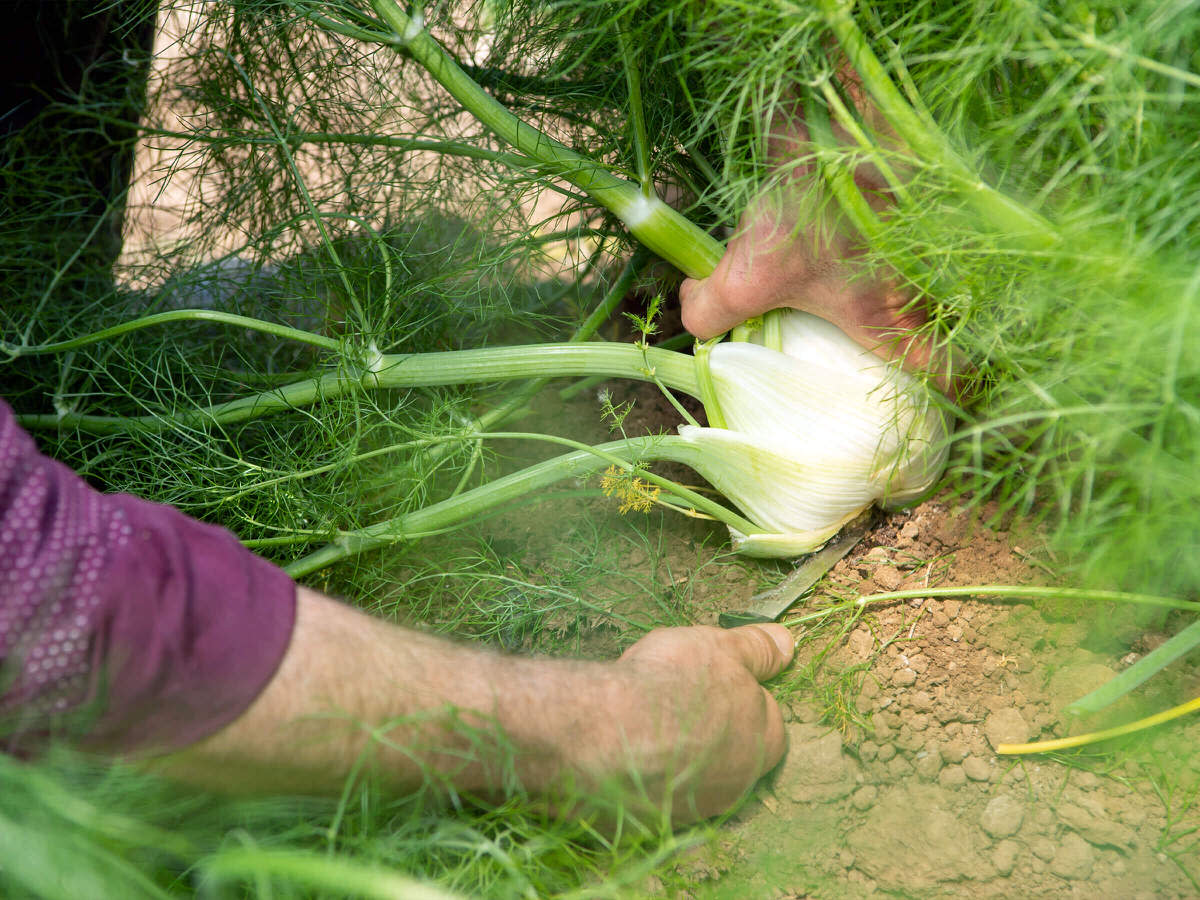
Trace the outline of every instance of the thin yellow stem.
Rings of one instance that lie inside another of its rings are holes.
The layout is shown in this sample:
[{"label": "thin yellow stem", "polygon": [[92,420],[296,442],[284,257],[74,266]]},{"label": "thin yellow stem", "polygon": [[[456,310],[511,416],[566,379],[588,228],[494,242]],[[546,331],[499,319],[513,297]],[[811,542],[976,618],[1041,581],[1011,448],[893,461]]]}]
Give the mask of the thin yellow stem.
[{"label": "thin yellow stem", "polygon": [[997,753],[1003,755],[1014,755],[1050,752],[1078,747],[1099,742],[1149,728],[1163,723],[1200,709],[1200,696],[1190,701],[1167,710],[1133,722],[1103,730],[1065,738],[1039,742],[1019,744],[999,744],[996,748]]}]

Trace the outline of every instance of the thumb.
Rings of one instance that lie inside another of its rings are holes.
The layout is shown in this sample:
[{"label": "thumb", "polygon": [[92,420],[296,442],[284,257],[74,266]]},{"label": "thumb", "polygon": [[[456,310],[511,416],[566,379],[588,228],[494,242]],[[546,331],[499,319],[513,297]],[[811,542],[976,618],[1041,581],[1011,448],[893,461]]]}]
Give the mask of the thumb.
[{"label": "thumb", "polygon": [[791,662],[795,648],[794,639],[786,627],[776,624],[742,626],[725,631],[726,650],[733,656],[761,682],[778,674]]},{"label": "thumb", "polygon": [[687,331],[700,340],[705,340],[723,333],[739,323],[742,319],[733,319],[730,313],[722,308],[712,290],[711,277],[703,280],[688,278],[681,283],[679,290],[682,324]]}]

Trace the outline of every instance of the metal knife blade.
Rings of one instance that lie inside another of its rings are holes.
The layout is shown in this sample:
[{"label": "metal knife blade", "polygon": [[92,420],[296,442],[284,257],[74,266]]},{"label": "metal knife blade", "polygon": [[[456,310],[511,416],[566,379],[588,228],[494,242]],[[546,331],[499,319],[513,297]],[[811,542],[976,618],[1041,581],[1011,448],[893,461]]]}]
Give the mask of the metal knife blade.
[{"label": "metal knife blade", "polygon": [[740,612],[721,613],[718,620],[721,627],[730,628],[742,625],[775,621],[793,605],[861,541],[870,530],[874,510],[867,509],[844,527],[837,536],[821,549],[807,556],[775,586],[752,596],[750,608]]}]

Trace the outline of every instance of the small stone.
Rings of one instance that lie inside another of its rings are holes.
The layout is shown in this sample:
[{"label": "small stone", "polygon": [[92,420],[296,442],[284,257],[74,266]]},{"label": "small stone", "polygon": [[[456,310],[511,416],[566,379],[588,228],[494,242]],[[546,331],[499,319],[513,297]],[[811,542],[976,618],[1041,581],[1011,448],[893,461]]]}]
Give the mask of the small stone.
[{"label": "small stone", "polygon": [[1070,832],[1063,840],[1058,850],[1050,861],[1050,869],[1052,873],[1066,879],[1082,880],[1090,877],[1094,864],[1094,850],[1082,837]]},{"label": "small stone", "polygon": [[947,764],[960,763],[966,758],[969,752],[965,742],[958,740],[952,740],[941,746],[941,750],[942,758]]},{"label": "small stone", "polygon": [[1056,846],[1052,840],[1044,836],[1037,836],[1030,843],[1030,848],[1033,854],[1039,859],[1047,861],[1053,858],[1057,850]]},{"label": "small stone", "polygon": [[848,869],[853,867],[855,860],[853,852],[846,848],[840,848],[837,854],[839,863],[843,868]]},{"label": "small stone", "polygon": [[856,765],[844,753],[840,733],[825,727],[809,724],[793,724],[788,726],[789,749],[776,783],[776,792],[795,803],[823,802],[838,799],[852,792]]},{"label": "small stone", "polygon": [[852,631],[847,640],[847,649],[856,659],[865,660],[869,658],[874,648],[875,640],[870,631],[864,628],[859,628]]},{"label": "small stone", "polygon": [[1002,876],[1006,876],[1010,874],[1015,866],[1020,847],[1014,840],[1002,840],[993,851],[992,862],[998,873]]},{"label": "small stone", "polygon": [[854,808],[860,811],[864,811],[872,807],[875,803],[878,793],[877,788],[873,785],[865,785],[861,787],[852,795],[851,802]]},{"label": "small stone", "polygon": [[963,771],[967,778],[977,782],[987,781],[991,773],[991,768],[987,761],[977,756],[971,756],[966,757],[962,764]]},{"label": "small stone", "polygon": [[878,761],[885,763],[889,761],[895,757],[897,752],[896,747],[890,743],[885,743],[879,747],[877,755]]},{"label": "small stone", "polygon": [[1007,707],[996,710],[988,716],[984,725],[984,733],[990,745],[994,748],[1003,743],[1018,744],[1027,742],[1033,734],[1029,725],[1017,708]]},{"label": "small stone", "polygon": [[891,566],[878,566],[872,571],[871,580],[884,591],[894,591],[898,589],[903,582],[904,576],[895,568]]},{"label": "small stone", "polygon": [[942,610],[936,610],[931,617],[932,624],[937,628],[943,628],[951,622],[949,618]]},{"label": "small stone", "polygon": [[1006,838],[1016,833],[1022,824],[1024,816],[1024,805],[1009,794],[1002,794],[991,799],[985,808],[980,821],[981,826],[985,832],[994,838]]},{"label": "small stone", "polygon": [[951,624],[947,626],[945,632],[952,642],[958,642],[962,639],[964,632],[963,628],[957,624]]},{"label": "small stone", "polygon": [[909,695],[907,699],[908,705],[915,711],[919,713],[929,713],[933,708],[934,705],[932,696],[926,691],[918,690]]},{"label": "small stone", "polygon": [[859,755],[861,759],[868,762],[874,760],[877,756],[880,749],[879,745],[872,741],[864,741],[858,748]]},{"label": "small stone", "polygon": [[895,685],[903,687],[910,686],[916,682],[916,674],[911,668],[902,668],[895,671],[891,677]]},{"label": "small stone", "polygon": [[965,784],[967,780],[964,770],[961,765],[949,765],[941,770],[938,776],[938,783],[945,788],[954,788],[959,787]]}]

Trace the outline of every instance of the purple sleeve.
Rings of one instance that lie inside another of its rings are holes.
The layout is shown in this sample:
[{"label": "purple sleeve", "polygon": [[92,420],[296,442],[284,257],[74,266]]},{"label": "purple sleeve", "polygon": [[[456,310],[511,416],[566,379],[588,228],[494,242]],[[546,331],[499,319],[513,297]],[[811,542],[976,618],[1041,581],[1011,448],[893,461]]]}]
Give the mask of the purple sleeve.
[{"label": "purple sleeve", "polygon": [[193,520],[168,506],[94,490],[68,468],[40,454],[7,405],[0,400],[0,748],[25,755],[54,737],[65,737],[86,748],[111,753],[156,753],[180,748],[218,731],[245,710],[271,679],[287,647],[295,618],[295,586],[285,572],[242,547],[229,531]]}]

